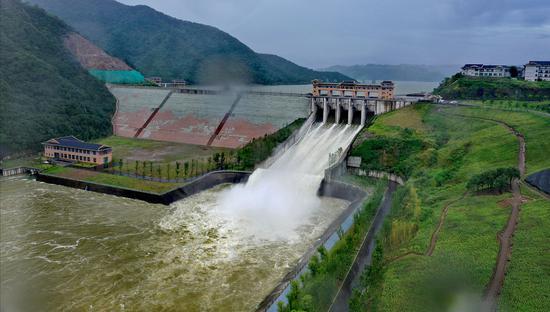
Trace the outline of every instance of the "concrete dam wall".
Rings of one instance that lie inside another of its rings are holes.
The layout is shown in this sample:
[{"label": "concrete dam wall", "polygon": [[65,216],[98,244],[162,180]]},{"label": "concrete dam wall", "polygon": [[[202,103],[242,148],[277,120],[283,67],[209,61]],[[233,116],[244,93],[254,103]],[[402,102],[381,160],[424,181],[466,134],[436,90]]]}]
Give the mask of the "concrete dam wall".
[{"label": "concrete dam wall", "polygon": [[309,114],[309,101],[307,97],[294,94],[231,91],[221,92],[212,92],[200,94],[173,92],[167,89],[153,88],[140,88],[113,86],[109,88],[118,100],[118,109],[113,121],[114,130],[117,136],[131,137],[201,145],[235,148],[243,145],[254,139],[276,131],[298,118],[306,118]]}]

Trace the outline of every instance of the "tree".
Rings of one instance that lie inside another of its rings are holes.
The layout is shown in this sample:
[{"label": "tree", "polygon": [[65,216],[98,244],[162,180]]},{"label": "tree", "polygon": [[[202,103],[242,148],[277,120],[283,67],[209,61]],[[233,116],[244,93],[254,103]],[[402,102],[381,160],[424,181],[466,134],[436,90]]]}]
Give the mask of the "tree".
[{"label": "tree", "polygon": [[138,174],[139,162],[137,159],[135,162],[135,173],[134,171],[136,178]]},{"label": "tree", "polygon": [[216,169],[220,169],[219,163],[220,165],[220,155],[219,153],[215,153],[213,157],[214,164]]},{"label": "tree", "polygon": [[121,159],[123,158],[119,159],[119,173],[122,174],[123,164],[123,159]]},{"label": "tree", "polygon": [[176,170],[175,168],[176,174],[176,181],[179,177],[180,171],[180,163],[178,162],[176,162]]},{"label": "tree", "polygon": [[208,167],[207,166],[208,170],[208,171],[212,170],[212,157],[209,157],[207,161]]},{"label": "tree", "polygon": [[189,167],[189,162],[186,161],[184,164],[184,177],[186,178],[188,177]]},{"label": "tree", "polygon": [[510,74],[512,78],[517,78],[519,73],[518,68],[515,66],[511,66],[510,69]]},{"label": "tree", "polygon": [[160,163],[157,167],[157,171],[159,182],[161,179],[161,172],[162,174],[161,169],[161,165]]}]

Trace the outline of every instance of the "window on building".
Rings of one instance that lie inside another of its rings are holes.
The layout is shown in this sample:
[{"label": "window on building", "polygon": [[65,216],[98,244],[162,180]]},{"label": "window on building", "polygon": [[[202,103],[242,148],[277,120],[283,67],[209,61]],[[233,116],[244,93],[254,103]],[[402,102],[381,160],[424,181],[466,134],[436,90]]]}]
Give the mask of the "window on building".
[{"label": "window on building", "polygon": [[95,163],[96,162],[96,158],[93,158],[93,162]]}]

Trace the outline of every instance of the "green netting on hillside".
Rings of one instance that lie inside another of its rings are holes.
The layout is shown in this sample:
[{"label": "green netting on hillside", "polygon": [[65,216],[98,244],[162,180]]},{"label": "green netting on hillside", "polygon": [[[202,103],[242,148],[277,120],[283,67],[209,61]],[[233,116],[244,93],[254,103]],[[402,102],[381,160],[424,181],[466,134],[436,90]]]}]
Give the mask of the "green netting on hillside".
[{"label": "green netting on hillside", "polygon": [[101,70],[93,69],[88,71],[90,74],[100,80],[108,83],[121,84],[139,84],[144,82],[145,80],[143,75],[137,71],[133,70],[129,71],[117,70]]}]

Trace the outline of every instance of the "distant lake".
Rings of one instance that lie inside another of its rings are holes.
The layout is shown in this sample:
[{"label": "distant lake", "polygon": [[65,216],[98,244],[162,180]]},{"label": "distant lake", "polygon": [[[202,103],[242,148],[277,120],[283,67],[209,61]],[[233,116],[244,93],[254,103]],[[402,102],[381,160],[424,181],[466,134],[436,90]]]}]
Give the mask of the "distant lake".
[{"label": "distant lake", "polygon": [[[310,93],[312,90],[312,84],[307,84],[305,85],[256,85],[242,86],[243,89],[255,91],[274,92],[297,93]],[[439,82],[431,82],[409,81],[394,81],[396,88],[396,95],[402,95],[410,93],[423,92],[430,92],[439,85]],[[376,83],[380,83],[382,81],[376,81]]]},{"label": "distant lake", "polygon": [[[255,91],[272,92],[295,93],[310,93],[312,90],[312,84],[306,84],[304,85],[256,85],[238,86],[234,86],[235,89],[241,89]],[[439,82],[402,81],[394,81],[396,89],[396,95],[403,95],[411,93],[424,92],[430,92],[439,85]],[[200,89],[219,90],[223,87],[217,86],[195,85],[197,86],[189,86],[193,89]],[[374,83],[379,83],[382,81],[377,81]],[[371,81],[366,83],[372,83]]]}]

